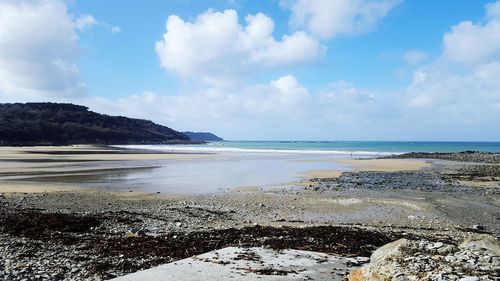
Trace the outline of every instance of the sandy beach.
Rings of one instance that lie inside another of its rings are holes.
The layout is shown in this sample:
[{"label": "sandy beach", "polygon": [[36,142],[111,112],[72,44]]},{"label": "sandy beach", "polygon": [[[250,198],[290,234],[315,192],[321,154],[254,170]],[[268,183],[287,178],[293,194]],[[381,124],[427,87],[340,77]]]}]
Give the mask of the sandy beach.
[{"label": "sandy beach", "polygon": [[[268,186],[250,185],[216,190],[181,193],[128,186],[120,190],[114,186],[138,179],[133,176],[161,166],[180,166],[192,171],[200,166],[210,169],[211,165],[241,165],[245,169],[249,168],[248,163],[272,163],[263,155],[240,159],[230,155],[181,153],[165,153],[119,149],[110,147],[76,146],[72,147],[54,147],[2,148],[0,158],[0,200],[2,204],[0,219],[4,226],[0,239],[0,250],[2,254],[50,277],[98,280],[110,278],[219,248],[242,243],[240,237],[249,237],[244,244],[250,246],[267,246],[277,249],[285,245],[261,237],[277,235],[298,249],[323,251],[346,255],[367,255],[380,246],[397,238],[426,239],[455,243],[477,232],[499,233],[498,215],[500,208],[498,198],[498,178],[486,181],[472,178],[455,180],[453,171],[461,172],[464,163],[427,159],[345,159],[311,156],[280,156],[279,163],[294,169],[285,182]],[[384,237],[377,240],[360,240],[344,244],[342,235],[325,244],[310,241],[303,240],[305,233],[320,233],[325,226],[348,236]],[[168,247],[187,248],[183,254],[167,250],[160,252],[152,250],[159,242]],[[20,240],[36,257],[13,249]],[[15,264],[4,263],[6,277],[18,271]],[[142,250],[122,247],[132,238]],[[59,228],[61,224],[72,229],[72,221],[78,225],[76,230],[67,231]],[[162,184],[153,177],[152,181],[145,181],[141,184]],[[37,241],[45,241],[42,248],[36,250]],[[317,169],[320,162],[320,168],[333,166],[337,169]],[[212,242],[202,245],[209,235]],[[346,277],[352,267],[348,267],[344,272]],[[482,182],[480,189],[472,183]],[[301,166],[287,166],[288,162]],[[21,222],[22,227],[13,227]]]}]

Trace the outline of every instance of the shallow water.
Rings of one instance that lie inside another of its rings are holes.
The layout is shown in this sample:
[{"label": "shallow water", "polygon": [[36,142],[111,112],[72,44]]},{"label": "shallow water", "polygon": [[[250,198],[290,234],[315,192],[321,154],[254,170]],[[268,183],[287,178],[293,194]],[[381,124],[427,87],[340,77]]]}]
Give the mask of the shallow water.
[{"label": "shallow water", "polygon": [[[333,155],[325,155],[250,153],[218,153],[209,157],[185,159],[145,161],[109,161],[80,163],[66,166],[75,168],[74,172],[48,174],[38,173],[9,178],[33,183],[40,182],[67,185],[76,185],[82,187],[126,191],[159,192],[169,194],[200,194],[217,192],[240,187],[265,187],[281,186],[300,181],[304,176],[304,172],[316,170],[330,170],[349,169],[348,167],[335,162],[336,159],[345,159],[345,156]],[[75,169],[89,168],[93,171],[82,171]]]}]

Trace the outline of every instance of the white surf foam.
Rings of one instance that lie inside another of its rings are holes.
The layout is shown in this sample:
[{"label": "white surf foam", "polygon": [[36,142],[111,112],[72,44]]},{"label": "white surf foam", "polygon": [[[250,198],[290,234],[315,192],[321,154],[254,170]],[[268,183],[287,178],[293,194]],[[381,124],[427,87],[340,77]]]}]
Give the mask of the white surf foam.
[{"label": "white surf foam", "polygon": [[257,153],[280,154],[311,154],[334,155],[345,155],[368,156],[384,156],[402,154],[402,152],[354,151],[327,150],[293,149],[263,149],[243,148],[225,147],[203,146],[181,145],[115,145],[114,147],[126,148],[133,149],[152,150],[174,152],[190,152],[194,153],[198,152],[209,153]]}]

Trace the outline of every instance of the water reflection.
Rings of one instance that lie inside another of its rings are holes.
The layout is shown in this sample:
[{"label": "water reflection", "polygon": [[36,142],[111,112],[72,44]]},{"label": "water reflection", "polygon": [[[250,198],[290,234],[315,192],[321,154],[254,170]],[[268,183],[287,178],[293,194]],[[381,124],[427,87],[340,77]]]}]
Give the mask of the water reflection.
[{"label": "water reflection", "polygon": [[[241,154],[229,153],[207,158],[146,161],[122,161],[92,162],[74,164],[68,163],[65,172],[51,174],[35,173],[13,179],[34,182],[50,182],[62,184],[76,184],[82,187],[129,191],[127,190],[176,194],[199,193],[210,193],[237,187],[252,186],[264,187],[278,185],[297,181],[304,172],[312,170],[333,170],[341,168],[345,168],[333,161],[336,156],[328,155],[306,155],[260,154],[245,153]],[[73,170],[72,167],[79,167]]]}]

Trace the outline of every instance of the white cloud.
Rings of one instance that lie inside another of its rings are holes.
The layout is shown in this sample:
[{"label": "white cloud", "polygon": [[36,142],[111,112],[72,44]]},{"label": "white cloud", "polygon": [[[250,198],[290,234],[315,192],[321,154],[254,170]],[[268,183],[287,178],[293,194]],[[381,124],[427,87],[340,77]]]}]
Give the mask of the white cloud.
[{"label": "white cloud", "polygon": [[29,1],[0,1],[0,96],[3,100],[20,99],[27,97],[38,99],[53,97],[72,97],[81,95],[84,91],[84,86],[78,68],[75,63],[79,51],[75,29],[75,25],[68,13],[66,5],[63,1],[43,1],[39,0]]},{"label": "white cloud", "polygon": [[237,12],[233,10],[226,10],[220,13],[210,10],[198,16],[193,22],[187,22],[175,15],[169,16],[166,22],[166,30],[161,41],[156,42],[155,48],[161,62],[161,66],[184,78],[199,78],[211,84],[224,78],[231,77],[256,67],[286,65],[310,62],[323,53],[323,47],[315,40],[303,32],[296,32],[290,35],[284,35],[279,41],[273,37],[274,23],[272,19],[261,13],[254,15],[249,15],[245,18],[246,26],[239,24]]},{"label": "white cloud", "polygon": [[428,57],[427,53],[424,52],[419,50],[407,50],[403,55],[403,57],[402,57],[405,62],[410,65],[414,65],[419,64],[425,61]]},{"label": "white cloud", "polygon": [[[413,81],[407,87],[391,90],[364,89],[345,81],[338,81],[314,91],[302,85],[295,76],[287,75],[271,81],[267,84],[249,85],[238,85],[233,92],[217,86],[203,87],[189,93],[174,95],[164,95],[148,92],[122,99],[118,102],[104,100],[88,102],[93,109],[113,114],[122,114],[149,119],[182,130],[206,130],[218,133],[228,139],[253,139],[257,138],[276,139],[386,139],[427,140],[431,139],[456,140],[492,139],[499,136],[497,123],[500,118],[500,62],[495,56],[488,55],[456,68],[456,60],[445,55],[446,48],[438,59],[423,64],[428,55],[418,50],[410,50],[402,56],[408,63],[422,65],[414,71]],[[177,17],[170,17],[162,44],[169,42],[171,35],[183,44],[167,44],[169,48],[178,47],[171,61],[162,61],[165,67],[182,76],[197,75],[201,77],[207,73],[227,74],[253,64],[266,65],[270,59],[262,59],[254,54],[263,55],[262,46],[266,47],[270,36],[275,43],[285,44],[286,40],[277,41],[270,35],[274,29],[274,21],[261,14],[246,17],[247,26],[238,25],[236,13],[232,11],[221,13],[210,12],[203,14],[192,23],[187,23]],[[193,38],[206,41],[204,47],[199,49]],[[221,24],[227,29],[222,35],[215,34],[218,29]],[[492,16],[488,16],[489,21],[480,28],[491,25]],[[474,50],[480,53],[485,50]],[[487,48],[491,46],[475,46]]]},{"label": "white cloud", "polygon": [[247,126],[254,126],[259,129],[264,129],[264,124],[277,124],[299,119],[308,109],[307,104],[311,98],[309,92],[294,76],[287,75],[264,84],[249,85],[241,88],[238,92],[228,92],[213,88],[205,88],[189,94],[165,95],[150,92],[146,92],[121,99],[117,101],[99,98],[90,98],[83,101],[94,110],[110,114],[125,114],[134,117],[150,119],[163,124],[169,125],[181,130],[209,130],[229,132],[235,135]]},{"label": "white cloud", "polygon": [[[488,21],[484,24],[475,24],[469,21],[462,22],[452,27],[450,32],[445,33],[443,37],[444,50],[441,58],[416,71],[412,85],[407,89],[411,97],[409,104],[414,107],[421,108],[425,107],[436,113],[446,114],[450,118],[469,122],[476,117],[493,114],[491,105],[497,104],[500,100],[500,50],[500,19],[498,11],[500,7],[500,1],[486,6],[486,14]],[[455,63],[460,63],[462,67],[457,67]]]},{"label": "white cloud", "polygon": [[99,26],[114,34],[117,33],[121,32],[121,28],[119,26],[115,26],[103,21],[99,21],[96,19],[91,15],[82,15],[76,19],[74,23],[76,28],[80,31],[84,31],[96,26]]},{"label": "white cloud", "polygon": [[288,75],[280,78],[271,82],[271,86],[275,88],[278,91],[276,95],[279,100],[280,100],[282,104],[295,104],[308,97],[309,94],[307,89],[301,85],[297,79],[293,75]]},{"label": "white cloud", "polygon": [[486,14],[488,18],[495,19],[499,19],[500,17],[500,1],[498,1],[496,2],[487,4],[486,7]]},{"label": "white cloud", "polygon": [[76,19],[75,24],[76,28],[77,28],[80,30],[84,30],[89,28],[97,24],[99,22],[91,15],[83,15]]},{"label": "white cloud", "polygon": [[465,64],[473,65],[486,62],[493,59],[500,59],[500,1],[486,6],[486,12],[488,19],[485,24],[478,23],[474,23],[470,21],[464,21],[452,27],[451,31],[446,33],[443,38],[444,50],[443,56],[448,60]]},{"label": "white cloud", "polygon": [[299,27],[304,27],[317,36],[323,39],[329,39],[341,35],[354,35],[364,33],[373,30],[379,21],[387,15],[389,11],[399,4],[402,0],[293,0],[291,1],[282,1],[286,7],[290,8],[292,12],[291,22],[292,26]]}]

